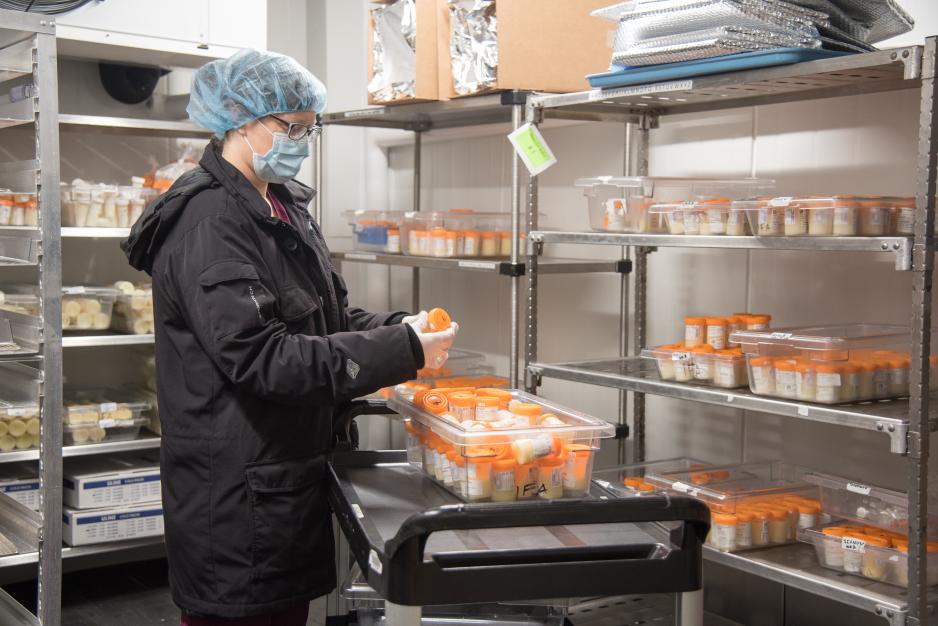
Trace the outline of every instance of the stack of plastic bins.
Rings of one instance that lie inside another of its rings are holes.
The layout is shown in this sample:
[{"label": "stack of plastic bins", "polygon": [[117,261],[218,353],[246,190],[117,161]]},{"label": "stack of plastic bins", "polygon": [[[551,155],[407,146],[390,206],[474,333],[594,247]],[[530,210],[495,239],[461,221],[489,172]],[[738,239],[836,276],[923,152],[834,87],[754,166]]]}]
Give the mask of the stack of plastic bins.
[{"label": "stack of plastic bins", "polygon": [[[730,340],[741,345],[746,354],[750,389],[755,394],[799,401],[834,404],[905,397],[909,395],[909,378],[911,335],[908,327],[876,324],[850,324],[751,331],[737,331],[731,334]],[[931,389],[938,388],[938,357],[932,356]]]},{"label": "stack of plastic bins", "polygon": [[649,471],[645,476],[645,483],[657,488],[688,495],[706,503],[711,511],[711,531],[706,543],[715,549],[725,552],[731,552],[796,542],[798,529],[812,527],[827,519],[817,496],[817,488],[804,481],[805,469],[780,462],[767,462],[724,466],[702,467],[691,469]]},{"label": "stack of plastic bins", "polygon": [[732,208],[747,215],[751,233],[762,237],[784,236],[835,236],[839,237],[856,236],[884,236],[898,233],[911,234],[910,220],[914,217],[914,198],[911,202],[907,197],[848,196],[799,196],[733,202]]},{"label": "stack of plastic bins", "polygon": [[121,293],[117,296],[113,311],[111,328],[116,331],[133,334],[148,334],[154,332],[154,318],[152,288],[148,286],[137,289],[130,293]]},{"label": "stack of plastic bins", "polygon": [[127,228],[133,225],[142,214],[145,207],[160,194],[156,189],[136,186],[120,186],[101,184],[95,185],[76,180],[72,185],[62,184],[60,193],[62,225],[72,227],[88,227]]},{"label": "stack of plastic bins", "polygon": [[691,383],[699,383],[727,389],[745,387],[748,383],[745,357],[732,349],[715,350],[708,346],[687,347],[681,343],[642,350],[641,357],[655,361],[661,380]]},{"label": "stack of plastic bins", "polygon": [[[807,473],[805,480],[818,486],[823,508],[830,516],[841,521],[800,530],[799,539],[814,545],[819,563],[826,568],[904,587],[908,585],[908,496],[903,492],[861,483],[841,477],[817,473]],[[938,584],[938,541],[929,541],[927,550],[928,585]],[[928,536],[932,539],[938,538],[938,497],[932,492],[929,496]]]},{"label": "stack of plastic bins", "polygon": [[659,486],[646,482],[645,477],[650,472],[688,471],[708,467],[705,463],[690,458],[674,458],[670,459],[620,466],[612,469],[598,470],[593,473],[593,482],[601,487],[615,497],[625,498],[642,497],[671,493],[669,489],[664,489]]},{"label": "stack of plastic bins", "polygon": [[511,249],[511,216],[506,213],[479,213],[469,210],[452,210],[448,211],[411,212],[405,213],[401,226],[401,243],[403,253],[408,255],[441,258],[484,258],[507,257]]},{"label": "stack of plastic bins", "polygon": [[66,395],[64,417],[65,445],[77,445],[110,441],[120,441],[138,439],[142,428],[149,423],[148,413],[151,407],[144,394],[129,390],[87,389],[85,390],[67,390]]},{"label": "stack of plastic bins", "polygon": [[400,227],[404,216],[403,212],[368,210],[346,211],[345,214],[351,224],[353,236],[353,249],[361,251],[390,254],[398,254],[402,252]]},{"label": "stack of plastic bins", "polygon": [[[755,179],[733,179],[727,180],[698,178],[632,177],[604,176],[578,179],[575,184],[583,189],[588,201],[590,224],[593,230],[605,232],[691,234],[722,234],[745,235],[747,226],[744,212],[734,213],[729,210],[730,200],[748,198],[770,191],[774,185],[774,181]],[[702,213],[706,222],[702,227],[697,216]],[[689,215],[690,231],[685,226],[685,214]]]},{"label": "stack of plastic bins", "polygon": [[423,390],[409,398],[393,395],[388,406],[406,419],[409,443],[408,456],[412,462],[458,497],[472,502],[572,498],[584,497],[588,493],[594,458],[602,439],[614,436],[613,425],[520,391],[495,389],[464,389]]}]

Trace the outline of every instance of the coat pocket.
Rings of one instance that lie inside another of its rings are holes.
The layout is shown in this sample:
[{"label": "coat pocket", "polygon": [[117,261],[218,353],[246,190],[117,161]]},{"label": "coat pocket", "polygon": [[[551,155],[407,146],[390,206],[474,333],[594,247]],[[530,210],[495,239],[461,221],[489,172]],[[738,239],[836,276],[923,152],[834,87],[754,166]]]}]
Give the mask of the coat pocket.
[{"label": "coat pocket", "polygon": [[331,527],[325,489],[325,458],[321,456],[313,459],[298,459],[251,465],[245,469],[246,482],[249,489],[253,527],[252,550],[252,580],[289,579],[301,589],[313,571],[322,567],[322,557],[332,553]]},{"label": "coat pocket", "polygon": [[320,308],[320,304],[318,296],[311,294],[299,287],[294,286],[283,289],[280,299],[280,307],[282,319],[288,323],[299,321],[307,317]]},{"label": "coat pocket", "polygon": [[212,336],[216,338],[225,337],[237,332],[254,328],[267,324],[274,316],[274,296],[261,282],[256,268],[248,263],[236,260],[227,260],[218,262],[204,270],[199,276],[200,294],[201,299],[197,304],[205,313],[206,323],[212,328]]}]

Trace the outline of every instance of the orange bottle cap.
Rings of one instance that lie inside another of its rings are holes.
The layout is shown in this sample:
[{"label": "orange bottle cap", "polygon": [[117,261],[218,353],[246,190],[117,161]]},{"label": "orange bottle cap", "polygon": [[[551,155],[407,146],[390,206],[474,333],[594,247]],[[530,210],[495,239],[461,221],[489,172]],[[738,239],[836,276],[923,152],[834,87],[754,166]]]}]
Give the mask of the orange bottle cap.
[{"label": "orange bottle cap", "polygon": [[452,322],[448,313],[443,308],[433,308],[428,315],[428,322],[430,329],[436,332],[444,331],[450,328]]},{"label": "orange bottle cap", "polygon": [[685,325],[702,325],[706,324],[706,319],[708,318],[702,317],[685,317]]},{"label": "orange bottle cap", "polygon": [[707,326],[727,326],[728,322],[727,318],[721,317],[710,317],[706,318],[706,322]]},{"label": "orange bottle cap", "polygon": [[522,403],[518,402],[512,408],[512,412],[521,416],[536,417],[542,414],[542,408],[540,405],[532,403]]},{"label": "orange bottle cap", "polygon": [[476,395],[476,403],[478,407],[498,407],[500,403],[500,399],[496,397],[492,396],[482,396]]},{"label": "orange bottle cap", "polygon": [[712,513],[712,521],[717,524],[726,525],[731,525],[735,526],[739,522],[737,515],[733,514],[725,513]]},{"label": "orange bottle cap", "polygon": [[463,408],[475,408],[477,398],[476,398],[475,394],[468,392],[460,392],[449,395],[449,401],[454,407]]}]

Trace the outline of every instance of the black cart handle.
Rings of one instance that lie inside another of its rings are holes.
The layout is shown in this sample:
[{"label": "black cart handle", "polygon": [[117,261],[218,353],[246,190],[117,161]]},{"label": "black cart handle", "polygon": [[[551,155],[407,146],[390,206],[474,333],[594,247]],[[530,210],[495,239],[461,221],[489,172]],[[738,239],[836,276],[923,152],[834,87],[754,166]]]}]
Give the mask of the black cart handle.
[{"label": "black cart handle", "polygon": [[362,399],[350,402],[339,407],[335,412],[333,427],[336,438],[335,449],[339,451],[348,451],[354,449],[358,444],[352,434],[353,422],[358,416],[367,415],[393,415],[397,413],[389,408],[386,400],[380,399]]},{"label": "black cart handle", "polygon": [[703,543],[710,528],[710,512],[705,504],[689,497],[664,495],[623,499],[561,500],[504,504],[491,503],[462,505],[449,505],[413,515],[405,521],[394,538],[386,543],[385,551],[390,559],[399,550],[417,549],[422,554],[429,536],[434,532],[447,531],[594,524],[669,522],[683,522],[682,527],[672,534],[672,540],[684,550]]}]

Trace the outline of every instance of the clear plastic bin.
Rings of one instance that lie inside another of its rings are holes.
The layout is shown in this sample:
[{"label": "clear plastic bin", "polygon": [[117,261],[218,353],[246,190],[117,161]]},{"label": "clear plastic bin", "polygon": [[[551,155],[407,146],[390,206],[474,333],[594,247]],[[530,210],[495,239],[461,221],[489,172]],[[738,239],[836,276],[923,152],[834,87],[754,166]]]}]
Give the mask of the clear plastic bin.
[{"label": "clear plastic bin", "polygon": [[648,473],[660,472],[687,471],[706,468],[707,464],[688,458],[675,458],[670,459],[627,465],[605,470],[598,470],[593,473],[593,482],[609,492],[614,496],[627,498],[669,494],[670,490],[646,482],[645,477]]},{"label": "clear plastic bin", "polygon": [[86,390],[67,390],[65,398],[65,410],[63,416],[66,424],[78,426],[98,424],[103,421],[125,423],[147,418],[145,414],[151,407],[144,394],[130,390],[114,389],[90,389]]},{"label": "clear plastic bin", "polygon": [[148,287],[137,289],[131,294],[122,293],[116,296],[111,323],[112,330],[133,334],[149,334],[154,332],[154,319],[152,289]]},{"label": "clear plastic bin", "polygon": [[113,309],[118,293],[116,289],[78,286],[63,288],[62,304],[62,324],[63,330],[107,330],[111,324]]},{"label": "clear plastic bin", "polygon": [[0,226],[38,226],[39,212],[38,202],[35,194],[13,193],[4,189],[0,194]]},{"label": "clear plastic bin", "polygon": [[[904,397],[909,395],[909,380],[911,335],[908,327],[872,324],[839,325],[777,329],[769,331],[736,331],[731,334],[730,340],[740,344],[746,354],[750,388],[754,394],[825,404],[834,404]],[[938,389],[938,357],[933,356],[930,389]]]},{"label": "clear plastic bin", "polygon": [[144,187],[91,184],[77,179],[71,185],[63,184],[60,189],[62,225],[74,227],[98,227],[127,228],[133,225],[142,214],[146,206],[160,194],[156,189]]},{"label": "clear plastic bin", "polygon": [[751,235],[745,212],[734,207],[729,198],[724,197],[678,203],[658,204],[651,206],[649,210],[651,214],[659,216],[668,234],[699,236],[746,236]]},{"label": "clear plastic bin", "polygon": [[[884,530],[905,535],[908,531],[908,498],[906,493],[872,485],[865,484],[839,477],[820,473],[811,472],[805,475],[805,481],[818,486],[823,509],[832,517],[845,519],[878,527]],[[929,494],[928,534],[932,538],[938,538],[938,499],[933,495],[934,489]]]},{"label": "clear plastic bin", "polygon": [[640,356],[655,361],[661,380],[705,384],[723,388],[734,388],[748,386],[748,377],[745,356],[737,349],[727,349],[715,351],[706,346],[687,347],[683,344],[671,344],[643,350]]},{"label": "clear plastic bin", "polygon": [[40,299],[38,295],[34,293],[18,293],[0,292],[0,309],[37,317],[40,317]]},{"label": "clear plastic bin", "polygon": [[[813,545],[820,565],[826,568],[902,587],[908,587],[908,539],[903,535],[884,533],[872,527],[838,523],[815,528],[807,528],[799,531],[799,540]],[[938,584],[938,542],[929,542],[925,566],[928,586]]]},{"label": "clear plastic bin", "polygon": [[[506,257],[511,254],[511,215],[507,213],[477,213],[470,210],[450,210],[452,211],[412,212],[405,213],[401,226],[401,245],[403,253],[413,256],[424,256],[441,258]],[[519,245],[524,244],[521,236]]]},{"label": "clear plastic bin", "polygon": [[404,216],[402,212],[362,210],[344,212],[351,226],[353,235],[353,249],[362,251],[392,254],[398,254],[402,252],[400,227]]},{"label": "clear plastic bin", "polygon": [[388,405],[409,421],[404,425],[408,433],[408,458],[456,495],[469,501],[505,501],[583,497],[588,493],[594,458],[602,439],[614,436],[615,430],[612,425],[517,390],[425,390],[408,399],[394,394]]},{"label": "clear plastic bin", "polygon": [[95,424],[80,425],[76,424],[64,424],[64,446],[98,443],[109,441],[126,441],[138,439],[143,426],[149,423],[148,418],[140,418],[129,420],[102,420]]},{"label": "clear plastic bin", "polygon": [[34,449],[39,447],[40,429],[40,409],[37,404],[29,403],[13,403],[0,400],[0,452],[8,452],[14,450]]},{"label": "clear plastic bin", "polygon": [[[882,236],[894,234],[898,227],[898,216],[904,199],[895,197],[855,196],[810,197],[800,196],[734,202],[733,207],[747,214],[751,231],[758,236]],[[906,221],[914,216],[914,211],[906,214]]]},{"label": "clear plastic bin", "polygon": [[[599,231],[638,233],[658,233],[685,234],[683,224],[685,203],[694,207],[698,202],[719,199],[723,206],[721,211],[712,211],[722,225],[723,234],[730,227],[733,234],[746,234],[745,214],[729,214],[729,206],[731,199],[748,198],[771,190],[775,181],[758,179],[726,179],[649,177],[624,177],[604,176],[578,179],[574,184],[583,189],[588,201],[591,229]],[[700,209],[706,215],[707,209]]]}]

